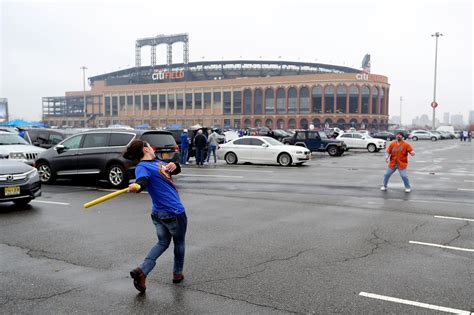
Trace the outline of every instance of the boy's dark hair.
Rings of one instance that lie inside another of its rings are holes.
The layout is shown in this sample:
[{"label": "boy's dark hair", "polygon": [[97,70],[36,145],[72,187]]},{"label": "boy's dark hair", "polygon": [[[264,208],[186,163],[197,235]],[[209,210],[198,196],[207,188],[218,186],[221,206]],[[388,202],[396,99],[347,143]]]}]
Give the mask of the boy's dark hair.
[{"label": "boy's dark hair", "polygon": [[133,140],[127,147],[125,151],[124,151],[122,155],[125,159],[133,161],[139,161],[143,158],[144,154],[143,149],[146,144],[144,141],[140,140]]}]

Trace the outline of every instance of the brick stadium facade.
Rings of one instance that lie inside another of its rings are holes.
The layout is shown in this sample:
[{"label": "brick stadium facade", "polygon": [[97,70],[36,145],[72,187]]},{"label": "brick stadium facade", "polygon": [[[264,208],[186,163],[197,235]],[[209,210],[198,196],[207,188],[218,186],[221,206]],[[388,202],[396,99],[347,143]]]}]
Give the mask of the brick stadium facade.
[{"label": "brick stadium facade", "polygon": [[[145,80],[139,81],[135,79],[136,70],[131,69],[89,78],[91,90],[86,92],[87,105],[86,116],[83,110],[83,91],[66,92],[64,97],[43,97],[43,121],[53,126],[69,125],[74,127],[89,126],[103,127],[115,124],[123,124],[133,126],[146,124],[152,128],[165,127],[171,125],[191,126],[197,124],[226,128],[239,128],[268,126],[274,128],[307,128],[311,123],[317,128],[324,126],[346,128],[353,126],[359,129],[387,129],[389,115],[389,86],[387,77],[381,75],[371,74],[350,68],[347,72],[343,71],[302,71],[301,65],[298,71],[283,71],[263,72],[254,67],[246,74],[243,69],[231,75],[222,71],[209,74],[214,67],[207,71],[196,64],[193,69],[189,69],[190,77],[181,70],[163,70],[164,66],[151,68],[142,66],[140,72]],[[178,65],[177,69],[182,69],[182,65]]]}]

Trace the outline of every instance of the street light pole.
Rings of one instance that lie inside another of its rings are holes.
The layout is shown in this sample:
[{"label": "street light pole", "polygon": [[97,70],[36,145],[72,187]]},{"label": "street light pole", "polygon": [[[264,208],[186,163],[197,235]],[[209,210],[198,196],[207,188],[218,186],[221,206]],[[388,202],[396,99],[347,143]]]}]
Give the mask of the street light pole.
[{"label": "street light pole", "polygon": [[444,35],[439,32],[435,32],[437,33],[431,35],[432,37],[436,37],[435,56],[434,78],[434,84],[433,101],[432,106],[433,110],[432,121],[432,130],[435,130],[435,113],[437,104],[436,103],[436,93],[437,73],[437,64],[438,44],[438,38]]},{"label": "street light pole", "polygon": [[400,130],[402,127],[402,103],[403,99],[401,95],[400,97]]},{"label": "street light pole", "polygon": [[83,71],[83,108],[84,128],[86,128],[87,120],[87,114],[86,109],[87,111],[86,97],[85,84],[86,86],[85,79],[85,70],[89,69],[83,65],[80,69],[84,70]]}]

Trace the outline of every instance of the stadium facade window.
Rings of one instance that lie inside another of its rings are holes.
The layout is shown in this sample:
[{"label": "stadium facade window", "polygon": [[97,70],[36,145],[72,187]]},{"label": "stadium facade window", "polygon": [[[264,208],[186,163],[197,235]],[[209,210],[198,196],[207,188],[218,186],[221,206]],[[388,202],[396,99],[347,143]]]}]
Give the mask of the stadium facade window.
[{"label": "stadium facade window", "polygon": [[105,116],[110,116],[111,112],[111,100],[109,96],[105,96],[105,100],[104,102],[105,110],[104,108],[105,114],[104,112]]},{"label": "stadium facade window", "polygon": [[[231,120],[229,119],[224,119],[224,129],[230,129],[231,127]],[[229,93],[230,95],[230,92]]]},{"label": "stadium facade window", "polygon": [[334,95],[334,87],[331,85],[329,85],[325,87],[324,94],[324,101],[325,113],[334,113],[334,100],[335,102]]},{"label": "stadium facade window", "polygon": [[300,128],[304,129],[308,129],[309,126],[308,121],[308,120],[304,118],[300,120]]},{"label": "stadium facade window", "polygon": [[[223,95],[224,100],[223,101],[223,114],[228,115],[232,114],[231,113],[231,92],[224,92]],[[230,120],[229,122],[229,127],[226,128],[230,128]]]},{"label": "stadium facade window", "polygon": [[378,100],[379,100],[378,96],[379,92],[377,87],[373,87],[372,98],[372,113],[370,114],[378,114],[378,107],[379,103]]},{"label": "stadium facade window", "polygon": [[143,95],[143,110],[145,111],[149,111],[150,107],[149,95]]},{"label": "stadium facade window", "polygon": [[221,93],[220,91],[217,91],[213,92],[213,100],[214,108],[221,108],[222,106]]},{"label": "stadium facade window", "polygon": [[250,128],[251,126],[251,120],[249,119],[245,119],[244,122],[244,128]]},{"label": "stadium facade window", "polygon": [[112,116],[118,116],[118,98],[117,96],[113,96],[112,99]]},{"label": "stadium facade window", "polygon": [[[248,115],[252,114],[252,94],[251,90],[247,89],[245,90],[244,91],[244,112],[242,112],[246,115]],[[250,125],[250,122],[249,123]]]},{"label": "stadium facade window", "polygon": [[155,110],[155,112],[158,108],[158,96],[156,94],[152,94],[151,97],[151,110]]},{"label": "stadium facade window", "polygon": [[119,109],[120,111],[124,111],[125,109],[125,96],[119,96]]},{"label": "stadium facade window", "polygon": [[[380,88],[380,114],[383,115],[385,114],[385,108],[384,104],[385,100],[385,90],[384,88]],[[383,121],[381,121],[381,125],[383,125]]]},{"label": "stadium facade window", "polygon": [[184,105],[183,98],[183,93],[184,92],[180,91],[178,93],[177,91],[176,98],[176,106],[178,110],[183,110],[183,103]]},{"label": "stadium facade window", "polygon": [[359,89],[357,86],[353,85],[350,87],[349,94],[349,113],[354,114],[358,113],[359,97]]},{"label": "stadium facade window", "polygon": [[261,127],[262,125],[262,121],[260,119],[256,119],[255,122],[255,127]]},{"label": "stadium facade window", "polygon": [[276,113],[279,114],[285,114],[286,112],[286,110],[285,106],[286,100],[285,89],[281,88],[279,88],[277,89],[276,104]]},{"label": "stadium facade window", "polygon": [[306,87],[302,87],[300,90],[300,98],[299,96],[300,104],[300,108],[299,113],[302,114],[308,114],[310,111],[309,102],[310,104],[309,95],[309,89]]},{"label": "stadium facade window", "polygon": [[[234,91],[233,94],[233,114],[236,115],[242,114],[242,92],[240,91]],[[240,124],[240,119],[239,121],[239,126]]]},{"label": "stadium facade window", "polygon": [[233,128],[236,129],[240,129],[241,127],[241,123],[240,119],[234,119],[234,124]]},{"label": "stadium facade window", "polygon": [[127,95],[126,99],[127,101],[127,109],[130,113],[133,109],[133,95]]},{"label": "stadium facade window", "polygon": [[291,129],[296,129],[296,120],[293,118],[292,118],[288,120],[288,128]]},{"label": "stadium facade window", "polygon": [[369,112],[369,104],[370,94],[370,90],[368,86],[363,86],[362,91],[362,102],[361,106],[362,114],[368,114]]},{"label": "stadium facade window", "polygon": [[263,113],[263,94],[261,89],[256,89],[254,92],[254,114],[256,114],[258,115]]},{"label": "stadium facade window", "polygon": [[165,110],[166,108],[166,95],[164,94],[160,94],[159,97],[159,104],[160,110]]},{"label": "stadium facade window", "polygon": [[206,109],[210,109],[211,107],[212,100],[211,99],[211,93],[209,92],[205,92],[204,95],[204,108]]},{"label": "stadium facade window", "polygon": [[[296,88],[292,87],[288,89],[288,114],[293,114],[297,113],[297,93]],[[295,122],[295,127],[296,125],[296,120]]]},{"label": "stadium facade window", "polygon": [[347,88],[343,85],[339,85],[337,88],[337,98],[336,103],[337,101],[336,109],[336,113],[339,114],[344,114],[346,111],[347,92]]},{"label": "stadium facade window", "polygon": [[316,119],[313,119],[312,123],[315,128],[319,128],[321,125],[321,121],[319,119],[315,118]]},{"label": "stadium facade window", "polygon": [[314,113],[321,114],[322,112],[322,89],[320,86],[316,86],[312,88],[312,112]]},{"label": "stadium facade window", "polygon": [[192,105],[193,101],[192,102],[193,97],[192,93],[186,93],[185,96],[185,106],[186,110],[188,110],[192,109]]},{"label": "stadium facade window", "polygon": [[135,95],[135,112],[141,112],[141,95]]},{"label": "stadium facade window", "polygon": [[195,109],[202,109],[202,92],[196,92],[195,91],[194,96]]},{"label": "stadium facade window", "polygon": [[265,126],[269,128],[273,128],[273,120],[271,119],[267,119],[265,122]]},{"label": "stadium facade window", "polygon": [[174,110],[175,108],[175,95],[171,93],[168,93],[167,96],[167,101],[168,109],[170,110]]},{"label": "stadium facade window", "polygon": [[274,93],[273,89],[269,88],[268,87],[265,91],[265,113],[268,114],[274,114]]},{"label": "stadium facade window", "polygon": [[277,125],[276,123],[278,129],[285,129],[285,127],[284,120],[282,119],[278,119],[277,121]]}]

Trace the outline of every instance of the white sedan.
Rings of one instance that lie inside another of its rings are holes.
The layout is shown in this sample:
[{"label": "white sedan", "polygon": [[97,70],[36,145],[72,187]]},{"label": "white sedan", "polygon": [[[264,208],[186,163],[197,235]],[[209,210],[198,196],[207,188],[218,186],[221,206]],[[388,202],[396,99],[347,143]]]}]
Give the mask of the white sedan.
[{"label": "white sedan", "polygon": [[367,149],[369,152],[374,153],[386,148],[386,141],[381,139],[373,138],[369,135],[365,135],[355,132],[357,133],[345,133],[337,137],[338,140],[342,140],[346,145],[348,149]]},{"label": "white sedan", "polygon": [[289,166],[293,164],[300,165],[311,159],[311,153],[307,148],[298,146],[286,145],[270,137],[256,136],[246,136],[231,141],[224,144],[219,145],[217,152],[220,159],[224,159],[229,164],[235,164],[239,162],[244,162],[270,164],[279,164],[283,166]]}]

